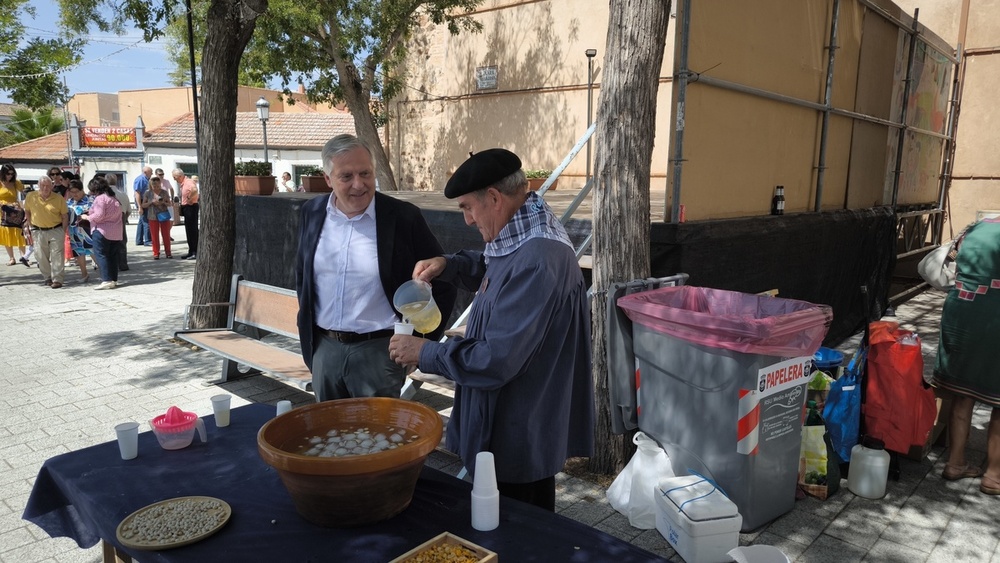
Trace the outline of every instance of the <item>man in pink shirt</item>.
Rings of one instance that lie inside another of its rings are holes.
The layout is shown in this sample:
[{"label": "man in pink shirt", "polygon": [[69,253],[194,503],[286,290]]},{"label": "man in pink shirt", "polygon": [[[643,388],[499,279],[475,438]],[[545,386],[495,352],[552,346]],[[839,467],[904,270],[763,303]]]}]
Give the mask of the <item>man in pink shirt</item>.
[{"label": "man in pink shirt", "polygon": [[181,259],[196,259],[199,235],[198,230],[199,202],[199,195],[197,187],[194,181],[186,176],[180,168],[173,170],[172,175],[180,193],[180,213],[183,218],[188,247],[188,253],[181,256]]}]

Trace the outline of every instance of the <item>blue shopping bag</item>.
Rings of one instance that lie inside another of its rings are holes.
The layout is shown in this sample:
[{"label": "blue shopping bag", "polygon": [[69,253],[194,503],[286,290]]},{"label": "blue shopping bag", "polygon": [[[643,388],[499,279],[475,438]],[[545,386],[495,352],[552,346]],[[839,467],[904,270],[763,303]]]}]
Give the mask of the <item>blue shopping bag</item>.
[{"label": "blue shopping bag", "polygon": [[867,348],[863,347],[852,359],[842,376],[831,384],[823,412],[823,416],[834,449],[842,461],[849,462],[851,457],[851,450],[858,442],[859,434],[861,403],[861,393],[860,374],[866,364]]}]

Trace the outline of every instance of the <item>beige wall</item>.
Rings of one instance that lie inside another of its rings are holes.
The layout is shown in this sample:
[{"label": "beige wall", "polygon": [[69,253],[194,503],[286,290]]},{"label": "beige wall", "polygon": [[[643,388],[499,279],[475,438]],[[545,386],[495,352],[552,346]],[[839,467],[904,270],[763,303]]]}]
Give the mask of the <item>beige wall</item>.
[{"label": "beige wall", "polygon": [[129,127],[135,126],[137,118],[141,115],[147,129],[152,129],[194,110],[191,89],[185,87],[119,91],[118,95],[122,126]]},{"label": "beige wall", "polygon": [[119,126],[121,117],[115,115],[118,111],[118,100],[116,94],[96,93],[81,93],[73,96],[67,103],[67,111],[71,114],[76,114],[78,119],[86,121],[88,126]]},{"label": "beige wall", "polygon": [[[89,125],[116,125],[133,128],[139,115],[148,129],[154,128],[193,111],[192,93],[190,87],[172,87],[121,91],[117,94],[105,94],[89,93],[75,95],[67,105],[70,113],[75,113],[79,119],[86,119]],[[238,112],[256,112],[256,102],[262,95],[270,102],[270,112],[301,113],[305,112],[342,113],[345,109],[323,104],[308,104],[304,93],[292,93],[298,104],[284,103],[279,91],[242,86],[238,90]],[[116,123],[109,123],[115,111],[119,116]]]},{"label": "beige wall", "polygon": [[[442,190],[449,175],[471,152],[501,146],[518,153],[525,168],[552,169],[559,165],[587,128],[587,48],[597,49],[594,65],[593,113],[596,117],[606,39],[607,9],[606,2],[573,0],[524,1],[486,1],[475,17],[484,25],[481,33],[452,36],[441,27],[427,26],[416,33],[410,45],[407,89],[388,106],[393,116],[387,131],[390,159],[401,187]],[[653,189],[665,190],[670,96],[669,76],[673,49],[668,47],[661,76],[657,142],[653,156]],[[586,172],[586,153],[584,149],[561,177],[560,186],[581,185]],[[493,65],[498,66],[497,89],[476,91],[475,68]]]}]

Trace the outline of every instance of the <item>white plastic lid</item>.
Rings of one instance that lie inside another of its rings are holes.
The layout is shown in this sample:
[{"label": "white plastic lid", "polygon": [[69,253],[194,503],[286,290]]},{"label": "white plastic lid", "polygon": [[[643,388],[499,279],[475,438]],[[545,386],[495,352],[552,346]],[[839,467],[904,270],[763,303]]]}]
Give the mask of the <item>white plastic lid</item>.
[{"label": "white plastic lid", "polygon": [[702,521],[734,517],[739,512],[736,505],[708,480],[700,476],[690,475],[667,478],[660,481],[658,485],[659,494],[664,495],[682,512],[692,521]]}]

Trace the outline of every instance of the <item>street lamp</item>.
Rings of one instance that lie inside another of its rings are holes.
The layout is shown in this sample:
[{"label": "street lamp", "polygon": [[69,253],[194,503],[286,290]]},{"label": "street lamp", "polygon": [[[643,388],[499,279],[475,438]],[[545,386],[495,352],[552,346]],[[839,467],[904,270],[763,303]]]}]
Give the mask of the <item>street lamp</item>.
[{"label": "street lamp", "polygon": [[256,103],[258,117],[262,123],[263,133],[264,163],[268,162],[267,136],[266,129],[267,121],[269,117],[269,110],[270,104],[262,95]]},{"label": "street lamp", "polygon": [[[589,128],[593,122],[592,118],[593,92],[593,64],[594,58],[597,54],[597,49],[587,49],[585,53],[588,59],[588,109],[587,107],[588,118],[587,127]],[[591,178],[591,138],[588,138],[587,144],[586,167],[586,181],[589,182]]]}]

